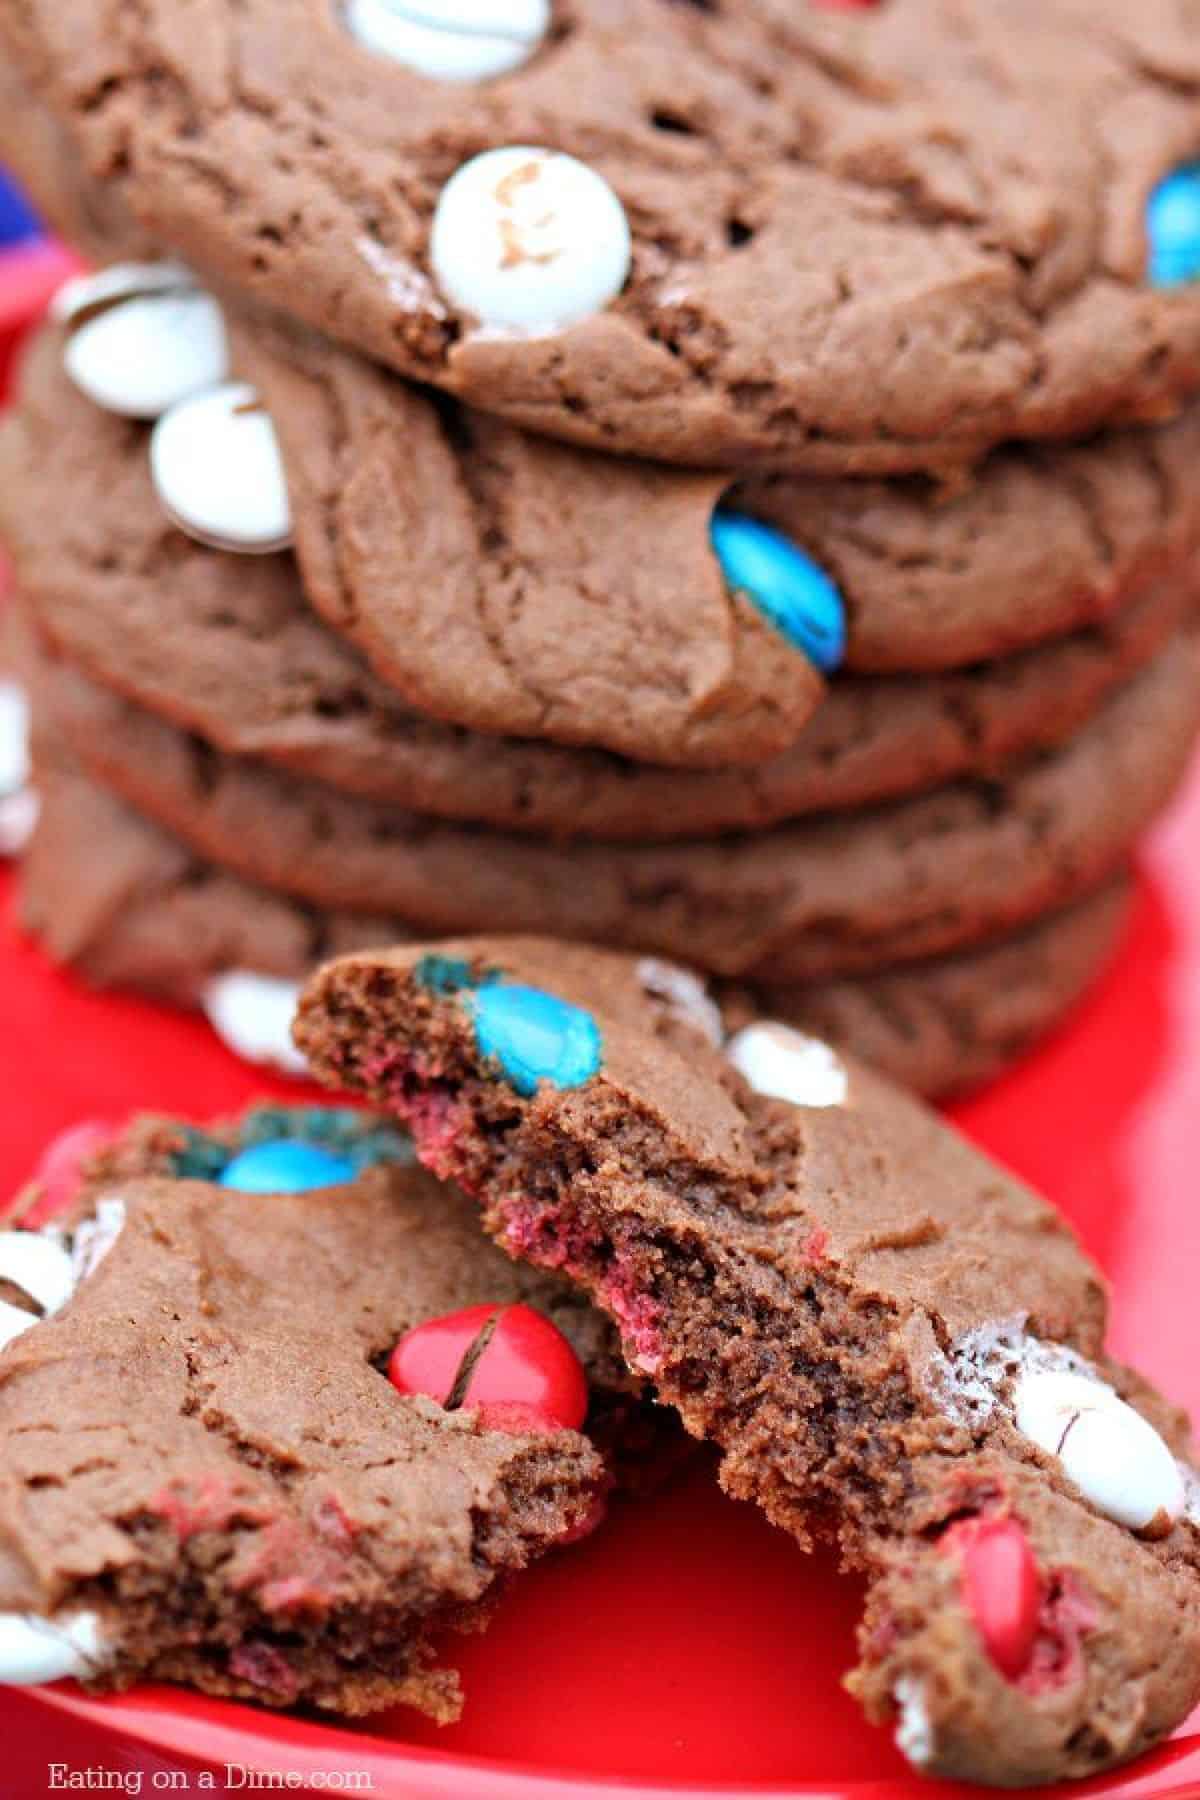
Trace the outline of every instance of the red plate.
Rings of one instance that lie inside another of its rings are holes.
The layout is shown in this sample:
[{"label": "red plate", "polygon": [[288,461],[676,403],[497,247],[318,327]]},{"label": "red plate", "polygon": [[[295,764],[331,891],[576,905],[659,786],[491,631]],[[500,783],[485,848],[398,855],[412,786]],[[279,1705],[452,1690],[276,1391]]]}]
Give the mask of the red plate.
[{"label": "red plate", "polygon": [[[883,1733],[866,1728],[838,1681],[850,1662],[858,1592],[823,1560],[806,1558],[750,1508],[723,1499],[703,1462],[649,1504],[619,1503],[600,1534],[534,1569],[504,1601],[487,1636],[451,1642],[445,1652],[462,1669],[468,1702],[462,1723],[442,1730],[400,1710],[357,1728],[273,1715],[165,1689],[144,1689],[107,1703],[88,1700],[73,1685],[0,1697],[0,1792],[9,1800],[74,1791],[264,1792],[244,1770],[318,1792],[365,1792],[386,1800],[630,1800],[630,1795],[791,1796],[808,1800],[889,1800],[970,1792],[914,1778]],[[956,1112],[968,1132],[1059,1202],[1114,1280],[1114,1343],[1187,1404],[1200,1405],[1196,1280],[1200,1233],[1193,1188],[1200,1138],[1200,765],[1189,790],[1150,846],[1135,918],[1118,963],[1070,1026],[1006,1079]],[[0,1091],[0,1194],[25,1177],[46,1138],[81,1116],[119,1117],[138,1106],[206,1117],[262,1094],[302,1091],[258,1076],[225,1052],[200,1021],[129,999],[93,996],[47,964],[11,923],[11,877],[0,877],[0,990],[5,1053]],[[1071,1795],[1200,1795],[1200,1715],[1172,1744],[1124,1774],[1070,1789]],[[65,1765],[53,1789],[50,1762]]]}]

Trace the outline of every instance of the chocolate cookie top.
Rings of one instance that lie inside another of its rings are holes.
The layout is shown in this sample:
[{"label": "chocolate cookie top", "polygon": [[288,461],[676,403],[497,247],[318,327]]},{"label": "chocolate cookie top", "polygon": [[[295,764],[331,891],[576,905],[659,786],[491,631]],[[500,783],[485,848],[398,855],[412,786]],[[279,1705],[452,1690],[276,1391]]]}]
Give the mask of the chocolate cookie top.
[{"label": "chocolate cookie top", "polygon": [[[50,332],[25,364],[23,405],[0,433],[0,512],[27,603],[65,652],[94,676],[228,751],[259,755],[340,786],[419,811],[534,832],[616,838],[697,834],[766,825],[808,810],[864,803],[977,770],[1075,730],[1113,681],[1145,654],[1178,605],[1187,576],[1173,568],[1138,595],[1164,555],[1179,560],[1200,517],[1190,518],[1194,485],[1175,475],[1175,451],[1137,468],[1120,454],[1077,470],[1083,485],[1029,482],[1028,504],[1041,506],[1047,534],[1016,529],[1024,483],[999,512],[1043,561],[1043,582],[1018,558],[1024,596],[996,576],[993,602],[968,613],[987,586],[981,552],[964,565],[974,573],[941,595],[900,559],[874,581],[864,619],[881,607],[915,651],[924,626],[959,656],[1078,626],[1073,638],[1022,657],[915,681],[839,674],[792,748],[751,770],[683,771],[528,740],[480,738],[417,713],[309,608],[291,561],[281,556],[242,557],[200,546],[173,529],[151,489],[143,429],[90,404],[61,370],[61,342]],[[317,432],[289,457],[289,469],[314,485],[310,510],[317,519],[362,490],[353,508],[365,515],[366,474],[392,435],[364,426],[381,415],[347,401],[344,414],[359,421],[358,454],[337,474]],[[927,512],[930,530],[963,507],[962,547],[996,514],[986,474],[970,499]],[[1114,504],[1098,501],[1113,550],[1111,563],[1099,558],[1078,495],[1104,492]],[[865,488],[868,519],[878,503],[915,547],[920,518]],[[344,355],[331,368],[359,398],[382,379]],[[1162,449],[1200,430],[1200,413],[1165,432],[1144,435]],[[300,421],[307,411],[278,396],[277,416]],[[296,377],[296,391],[316,404],[316,389]],[[851,590],[869,581],[867,553]],[[78,504],[65,513],[59,496],[69,488]]]},{"label": "chocolate cookie top", "polygon": [[1080,433],[1108,419],[1159,415],[1200,380],[1194,189],[1200,68],[1192,0],[1163,0],[1132,13],[1123,0],[1014,0],[1000,12],[985,0],[896,0],[851,8],[762,0],[730,10],[640,0],[575,0],[448,16],[425,5],[272,0],[249,15],[216,0],[205,10],[200,55],[193,19],[164,0],[131,11],[114,3],[69,9],[40,0],[4,8],[3,25],[32,83],[75,134],[93,176],[112,181],[141,221],[205,269],[401,369],[539,430],[614,450],[717,466],[750,461],[817,470],[900,470],[961,463],[1004,437]]},{"label": "chocolate cookie top", "polygon": [[957,783],[918,798],[842,815],[823,815],[765,832],[656,844],[557,844],[443,823],[345,795],[259,763],[219,755],[148,713],[128,709],[97,688],[83,712],[50,712],[85,768],[209,860],[323,909],[386,913],[405,921],[405,934],[433,930],[538,932],[691,960],[715,974],[783,985],[875,968],[998,936],[1093,889],[1123,861],[1188,764],[1200,718],[1200,634],[1189,625],[1069,743],[989,781]]},{"label": "chocolate cookie top", "polygon": [[[401,1392],[382,1367],[404,1337],[458,1290],[486,1299],[500,1265],[470,1253],[466,1231],[421,1233],[434,1193],[406,1167],[379,1162],[348,1180],[329,1146],[307,1148],[334,1180],[302,1192],[254,1192],[235,1158],[217,1182],[132,1175],[94,1191],[94,1215],[68,1235],[13,1233],[0,1238],[0,1257],[22,1269],[37,1244],[71,1270],[74,1295],[7,1342],[0,1393],[5,1624],[0,1679],[42,1680],[69,1673],[103,1688],[150,1676],[280,1706],[304,1703],[356,1715],[403,1700],[447,1719],[460,1708],[456,1676],[433,1667],[428,1635],[452,1621],[471,1623],[496,1581],[582,1529],[593,1515],[604,1465],[575,1431],[504,1431],[485,1425],[479,1411]],[[31,1638],[44,1660],[19,1652]]]},{"label": "chocolate cookie top", "polygon": [[568,1273],[619,1323],[628,1360],[653,1376],[691,1430],[721,1446],[723,1483],[799,1538],[831,1528],[871,1585],[853,1686],[873,1719],[898,1721],[898,1745],[921,1770],[1013,1786],[1095,1772],[1136,1754],[1184,1719],[1200,1692],[1200,1480],[1187,1462],[1186,1422],[1142,1381],[1104,1354],[1105,1302],[1100,1278],[1053,1209],[917,1105],[812,1039],[764,1021],[722,1044],[701,1004],[647,983],[635,960],[536,940],[449,941],[348,958],[318,973],[302,999],[296,1039],[325,1081],[368,1094],[411,1122],[423,1161],[457,1177],[480,1200],[487,1229],[513,1253]]}]

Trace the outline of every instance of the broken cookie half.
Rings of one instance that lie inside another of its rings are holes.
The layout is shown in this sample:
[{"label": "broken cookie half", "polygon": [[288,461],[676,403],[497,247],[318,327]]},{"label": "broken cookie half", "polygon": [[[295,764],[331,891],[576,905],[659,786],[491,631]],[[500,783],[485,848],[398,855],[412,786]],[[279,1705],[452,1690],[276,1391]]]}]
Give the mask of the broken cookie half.
[{"label": "broken cookie half", "polygon": [[[514,1265],[481,1236],[473,1208],[414,1166],[407,1141],[376,1119],[328,1108],[266,1108],[208,1132],[158,1119],[135,1125],[89,1162],[68,1205],[39,1229],[0,1233],[0,1681],[34,1683],[72,1675],[101,1690],[152,1677],[279,1707],[302,1703],[355,1716],[402,1700],[447,1719],[460,1708],[456,1675],[434,1665],[433,1635],[480,1621],[503,1580],[546,1550],[579,1537],[597,1521],[611,1477],[601,1452],[573,1426],[585,1420],[618,1435],[642,1406],[610,1326],[566,1283]],[[505,1352],[533,1343],[533,1372]]]},{"label": "broken cookie half", "polygon": [[651,1378],[692,1432],[721,1446],[723,1483],[801,1541],[835,1535],[847,1564],[867,1571],[870,1589],[851,1686],[875,1722],[893,1721],[901,1750],[924,1771],[1013,1786],[1093,1773],[1134,1756],[1174,1728],[1200,1699],[1200,1500],[1183,1417],[1104,1351],[1106,1301],[1101,1279],[1055,1211],[919,1105],[808,1037],[761,1020],[724,1042],[700,984],[625,956],[532,939],[448,942],[345,957],[314,976],[300,1006],[297,1041],[319,1077],[388,1105],[412,1130],[422,1160],[478,1197],[489,1233],[514,1256],[572,1278],[619,1327],[629,1366]]}]

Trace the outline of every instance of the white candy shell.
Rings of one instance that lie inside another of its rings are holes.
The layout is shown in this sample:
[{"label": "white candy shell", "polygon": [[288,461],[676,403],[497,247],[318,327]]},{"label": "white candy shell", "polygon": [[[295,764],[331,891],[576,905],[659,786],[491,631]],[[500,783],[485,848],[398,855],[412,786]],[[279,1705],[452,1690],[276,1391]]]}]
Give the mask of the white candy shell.
[{"label": "white candy shell", "polygon": [[45,1314],[52,1314],[62,1307],[74,1292],[75,1279],[70,1256],[60,1243],[49,1237],[35,1232],[7,1231],[0,1234],[0,1279],[13,1284],[35,1301]]},{"label": "white candy shell", "polygon": [[1107,1385],[1075,1373],[1044,1371],[1021,1376],[1013,1389],[1013,1407],[1018,1430],[1050,1455],[1056,1456],[1070,1480],[1099,1512],[1133,1531],[1165,1532],[1183,1513],[1186,1499],[1183,1481],[1173,1455],[1157,1431]]},{"label": "white candy shell", "polygon": [[197,285],[194,275],[184,265],[167,261],[150,263],[123,263],[112,265],[94,273],[75,276],[58,289],[49,307],[49,316],[55,323],[68,326],[82,314],[96,307],[106,306],[141,295],[180,290],[194,290]]},{"label": "white candy shell", "polygon": [[0,1613],[0,1685],[32,1686],[72,1677],[82,1680],[96,1673],[108,1659],[109,1654],[97,1616],[87,1611],[57,1622],[32,1615]]},{"label": "white candy shell", "polygon": [[37,1316],[7,1301],[0,1300],[0,1351],[5,1348],[40,1322]]},{"label": "white candy shell", "polygon": [[25,786],[30,776],[29,738],[29,706],[27,697],[21,685],[8,680],[0,680],[0,796],[14,793]]},{"label": "white candy shell", "polygon": [[98,1202],[94,1217],[83,1221],[75,1232],[71,1249],[72,1275],[76,1286],[92,1275],[115,1245],[124,1227],[126,1216],[125,1202],[118,1198],[105,1198]]},{"label": "white candy shell", "polygon": [[222,313],[214,298],[200,291],[182,289],[129,298],[86,320],[70,335],[64,350],[64,365],[70,378],[96,404],[119,415],[146,420],[156,419],[183,399],[223,381],[228,373],[229,355]]},{"label": "white candy shell", "polygon": [[724,1054],[757,1093],[808,1107],[827,1107],[846,1104],[850,1082],[846,1068],[828,1045],[779,1022],[762,1021],[743,1028],[729,1041]]},{"label": "white candy shell", "polygon": [[391,59],[435,80],[467,82],[496,77],[523,64],[535,51],[550,26],[550,0],[441,0],[347,0],[345,19],[349,31],[366,49]]},{"label": "white candy shell", "polygon": [[274,427],[252,387],[235,381],[196,395],[172,408],[156,425],[150,444],[151,474],[161,502],[174,523],[198,541],[217,548],[259,555],[284,549],[291,542],[291,520],[285,474]]},{"label": "white candy shell", "polygon": [[300,984],[245,971],[231,971],[210,981],[203,996],[203,1008],[214,1029],[228,1047],[251,1062],[277,1067],[289,1073],[306,1073],[306,1062],[292,1041],[291,1030],[300,993]]},{"label": "white candy shell", "polygon": [[443,190],[435,212],[430,243],[431,268],[445,298],[485,326],[528,333],[553,332],[599,312],[620,293],[629,273],[632,251],[629,226],[619,199],[602,176],[570,156],[539,148],[509,147],[484,153],[460,167]]},{"label": "white candy shell", "polygon": [[36,826],[40,808],[39,796],[31,786],[8,795],[0,794],[0,856],[9,857],[19,855],[26,847]]},{"label": "white candy shell", "polygon": [[717,1049],[724,1043],[725,1032],[721,1011],[712,999],[703,980],[692,971],[663,959],[645,957],[637,964],[637,977],[644,991],[661,1003],[672,1016],[696,1030]]}]

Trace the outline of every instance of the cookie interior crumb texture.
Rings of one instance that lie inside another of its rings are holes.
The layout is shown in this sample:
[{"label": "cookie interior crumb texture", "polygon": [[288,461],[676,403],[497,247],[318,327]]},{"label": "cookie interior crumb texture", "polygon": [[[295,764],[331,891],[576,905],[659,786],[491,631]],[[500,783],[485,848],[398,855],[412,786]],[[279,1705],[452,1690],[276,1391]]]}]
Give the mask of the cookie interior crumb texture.
[{"label": "cookie interior crumb texture", "polygon": [[[606,953],[528,940],[455,941],[346,958],[315,977],[300,1008],[298,1039],[320,1077],[389,1105],[411,1125],[422,1158],[478,1196],[488,1230],[512,1253],[570,1275],[618,1322],[630,1365],[649,1372],[693,1432],[721,1446],[721,1481],[803,1542],[830,1534],[871,1583],[853,1687],[873,1720],[901,1722],[901,1739],[931,1772],[1016,1785],[1094,1772],[1135,1755],[1186,1717],[1200,1692],[1200,1547],[1182,1481],[1168,1520],[1140,1535],[1116,1521],[1018,1428],[1013,1393],[1025,1366],[1083,1369],[1100,1393],[1126,1399],[1178,1457],[1187,1454],[1186,1423],[1139,1378],[1105,1356],[1103,1283],[1053,1210],[912,1102],[852,1065],[847,1104],[800,1108],[753,1093],[708,1039],[639,983],[635,963]],[[541,989],[592,1018],[604,1047],[600,1073],[521,1096],[477,1036],[476,996],[510,984],[513,995]],[[1011,1520],[1031,1561],[1029,1626],[1019,1669],[999,1666],[963,1583],[965,1549],[953,1526]],[[982,1375],[983,1404],[968,1402]]]}]

